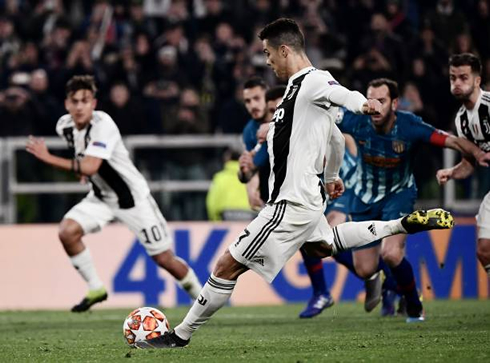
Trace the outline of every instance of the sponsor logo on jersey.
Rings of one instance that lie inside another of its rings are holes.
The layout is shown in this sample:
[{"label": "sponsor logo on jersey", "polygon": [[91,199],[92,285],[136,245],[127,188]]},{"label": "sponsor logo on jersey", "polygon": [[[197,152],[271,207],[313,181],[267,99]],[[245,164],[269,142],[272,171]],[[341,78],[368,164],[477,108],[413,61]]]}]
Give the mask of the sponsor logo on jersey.
[{"label": "sponsor logo on jersey", "polygon": [[397,167],[400,163],[402,159],[396,158],[389,158],[381,156],[377,156],[365,155],[363,157],[364,162],[365,162],[376,167],[389,168],[393,168]]},{"label": "sponsor logo on jersey", "polygon": [[93,143],[92,141],[92,145],[98,147],[105,148],[107,147],[106,144],[98,141],[94,141]]},{"label": "sponsor logo on jersey", "polygon": [[403,153],[405,150],[405,146],[406,148],[405,142],[397,140],[394,140],[392,143],[392,147],[395,152],[401,154],[399,153]]}]

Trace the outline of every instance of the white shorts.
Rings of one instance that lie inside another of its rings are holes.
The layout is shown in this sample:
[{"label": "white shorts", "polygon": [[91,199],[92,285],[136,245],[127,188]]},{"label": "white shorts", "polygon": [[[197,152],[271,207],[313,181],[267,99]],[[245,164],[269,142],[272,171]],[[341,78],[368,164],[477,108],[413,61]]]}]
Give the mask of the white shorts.
[{"label": "white shorts", "polygon": [[476,217],[477,221],[478,231],[478,238],[490,239],[490,191],[485,196],[480,206],[478,214]]},{"label": "white shorts", "polygon": [[285,264],[301,247],[306,242],[321,242],[332,244],[333,238],[332,230],[323,214],[323,210],[316,211],[284,201],[275,204],[266,206],[252,222],[248,225],[240,236],[229,246],[229,250],[234,259],[262,276],[270,284]]},{"label": "white shorts", "polygon": [[129,209],[122,209],[105,203],[90,193],[89,195],[67,212],[64,217],[66,219],[71,219],[80,224],[85,234],[96,232],[113,220],[118,220],[126,225],[131,231],[135,233],[139,240],[150,256],[156,255],[170,249],[173,243],[173,239],[168,229],[167,223],[152,196],[150,195],[144,200],[136,201],[135,206]]}]

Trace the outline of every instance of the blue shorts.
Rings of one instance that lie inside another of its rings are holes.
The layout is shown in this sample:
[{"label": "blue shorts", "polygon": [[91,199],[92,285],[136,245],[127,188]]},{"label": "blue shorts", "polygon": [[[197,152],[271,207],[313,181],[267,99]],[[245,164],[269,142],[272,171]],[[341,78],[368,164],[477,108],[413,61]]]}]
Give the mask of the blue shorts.
[{"label": "blue shorts", "polygon": [[[380,220],[386,221],[391,220],[398,219],[413,212],[415,203],[417,196],[417,192],[415,188],[408,188],[395,193],[389,194],[379,202],[369,204],[365,204],[358,196],[354,195],[351,200],[351,215],[352,221],[357,221]],[[381,239],[366,245],[357,249],[369,248],[381,243]]]},{"label": "blue shorts", "polygon": [[337,211],[342,213],[346,215],[347,217],[350,213],[351,209],[351,205],[354,194],[352,189],[347,189],[342,196],[336,199],[328,201],[327,206],[324,213],[326,215],[331,212],[333,211]]}]

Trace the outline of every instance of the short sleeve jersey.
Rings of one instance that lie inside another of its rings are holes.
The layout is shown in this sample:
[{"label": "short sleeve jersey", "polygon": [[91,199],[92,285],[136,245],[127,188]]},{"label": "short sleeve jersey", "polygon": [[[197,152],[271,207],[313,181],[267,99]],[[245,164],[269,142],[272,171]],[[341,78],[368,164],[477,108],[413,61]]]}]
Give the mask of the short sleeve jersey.
[{"label": "short sleeve jersey", "polygon": [[274,114],[267,137],[271,169],[269,180],[270,203],[276,203],[285,200],[303,205],[309,208],[323,210],[322,187],[320,177],[323,173],[324,159],[329,148],[332,131],[338,111],[338,106],[330,101],[330,95],[335,87],[341,87],[328,71],[321,71],[311,67],[306,67],[290,77],[283,97]]},{"label": "short sleeve jersey", "polygon": [[150,193],[149,188],[144,178],[131,161],[129,154],[123,143],[120,133],[115,123],[107,113],[100,111],[94,111],[92,119],[84,129],[78,131],[72,118],[69,114],[63,116],[58,120],[56,128],[58,135],[67,141],[69,147],[73,152],[74,157],[79,158],[86,156],[93,156],[103,160],[98,172],[89,178],[92,185],[92,192],[97,197],[107,203],[117,205],[123,209],[133,208],[137,201],[147,197]]}]

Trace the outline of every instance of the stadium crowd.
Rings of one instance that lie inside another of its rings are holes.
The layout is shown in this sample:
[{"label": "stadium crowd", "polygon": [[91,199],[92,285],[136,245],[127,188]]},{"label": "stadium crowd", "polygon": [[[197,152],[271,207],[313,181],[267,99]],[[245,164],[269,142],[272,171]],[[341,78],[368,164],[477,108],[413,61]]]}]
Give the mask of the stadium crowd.
[{"label": "stadium crowd", "polygon": [[[2,0],[0,4],[0,136],[55,135],[55,122],[64,112],[64,84],[74,74],[94,74],[99,88],[99,109],[106,111],[113,117],[123,135],[140,134],[240,134],[249,118],[241,99],[243,81],[254,75],[262,76],[271,86],[277,82],[266,65],[257,31],[265,24],[281,16],[293,17],[301,24],[307,41],[307,53],[315,67],[328,70],[343,84],[364,93],[368,82],[376,77],[387,77],[397,80],[401,87],[400,109],[412,111],[437,128],[452,131],[453,116],[459,105],[450,95],[447,62],[449,54],[467,52],[478,54],[483,59],[483,87],[490,91],[490,0],[234,0],[123,0],[119,1],[97,0]],[[425,166],[418,173],[422,179],[433,178],[433,169]],[[425,160],[441,165],[440,151],[428,150],[434,157]]]}]

